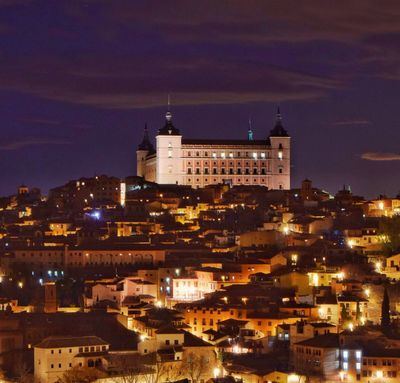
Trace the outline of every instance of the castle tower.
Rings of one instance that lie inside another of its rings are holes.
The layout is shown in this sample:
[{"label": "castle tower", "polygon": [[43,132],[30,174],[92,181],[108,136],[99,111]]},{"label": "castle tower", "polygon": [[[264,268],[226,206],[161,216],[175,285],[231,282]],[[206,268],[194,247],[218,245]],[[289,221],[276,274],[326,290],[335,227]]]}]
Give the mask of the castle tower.
[{"label": "castle tower", "polygon": [[274,128],[270,132],[269,138],[271,145],[271,163],[272,185],[270,185],[272,189],[281,189],[286,190],[290,189],[290,157],[291,147],[290,149],[291,141],[290,143],[291,138],[286,130],[283,126],[282,122],[282,118],[279,107],[278,107],[275,124]]},{"label": "castle tower", "polygon": [[165,118],[165,125],[160,129],[156,138],[156,182],[160,184],[183,184],[183,169],[182,146],[182,137],[179,130],[172,124],[172,114],[168,106],[168,109]]},{"label": "castle tower", "polygon": [[313,200],[312,184],[312,181],[308,179],[306,179],[302,181],[301,188],[301,197],[303,201]]},{"label": "castle tower", "polygon": [[44,284],[44,312],[49,313],[53,313],[57,312],[58,305],[57,304],[56,284],[53,282],[48,282]]},{"label": "castle tower", "polygon": [[138,148],[136,152],[137,158],[137,172],[136,174],[141,177],[145,177],[146,179],[146,157],[151,154],[155,153],[154,147],[149,137],[147,126],[147,124],[145,124],[144,133],[142,141],[138,146]]}]

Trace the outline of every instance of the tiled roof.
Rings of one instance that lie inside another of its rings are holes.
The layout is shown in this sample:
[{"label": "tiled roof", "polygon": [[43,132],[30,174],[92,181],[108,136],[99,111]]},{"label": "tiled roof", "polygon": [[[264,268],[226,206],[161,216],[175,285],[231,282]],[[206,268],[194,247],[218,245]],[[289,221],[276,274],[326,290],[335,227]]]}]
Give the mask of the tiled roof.
[{"label": "tiled roof", "polygon": [[217,146],[219,145],[223,145],[254,146],[270,146],[270,142],[267,139],[263,140],[243,140],[237,139],[239,140],[229,139],[182,139],[182,145],[213,145]]},{"label": "tiled roof", "polygon": [[332,334],[330,333],[312,338],[296,343],[296,345],[306,346],[318,348],[338,348],[339,346],[339,338],[338,334]]},{"label": "tiled roof", "polygon": [[100,338],[96,336],[70,337],[61,337],[55,336],[46,338],[41,342],[34,347],[41,348],[62,348],[73,347],[90,346],[107,345],[107,342]]},{"label": "tiled roof", "polygon": [[200,338],[195,336],[189,332],[185,331],[184,332],[184,347],[211,347],[213,346],[209,343],[205,341]]}]

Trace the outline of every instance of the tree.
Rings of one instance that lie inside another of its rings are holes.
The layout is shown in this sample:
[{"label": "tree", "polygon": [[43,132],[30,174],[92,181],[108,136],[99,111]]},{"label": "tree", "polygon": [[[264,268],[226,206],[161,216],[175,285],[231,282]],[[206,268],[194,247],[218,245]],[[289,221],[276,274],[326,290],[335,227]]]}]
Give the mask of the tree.
[{"label": "tree", "polygon": [[115,355],[110,362],[110,366],[113,371],[112,377],[108,380],[117,383],[155,383],[172,382],[183,378],[183,372],[181,367],[182,361],[170,360],[166,361],[162,360],[156,352],[145,355],[135,354]]},{"label": "tree", "polygon": [[350,317],[344,304],[342,304],[341,311],[341,317],[342,325],[346,322],[350,320]]},{"label": "tree", "polygon": [[391,218],[386,217],[380,218],[379,227],[379,232],[382,236],[387,252],[390,253],[399,249],[400,249],[400,216],[397,215]]},{"label": "tree", "polygon": [[177,368],[177,364],[173,361],[168,362],[161,359],[157,352],[154,352],[143,357],[142,362],[144,367],[149,369],[142,374],[143,381],[146,383],[159,383],[167,381],[173,381],[177,380],[181,377],[182,369]]},{"label": "tree", "polygon": [[390,316],[390,304],[388,292],[386,286],[385,286],[384,290],[382,303],[381,308],[381,327],[383,331],[388,331],[390,328],[391,323]]},{"label": "tree", "polygon": [[360,322],[361,318],[360,302],[358,301],[357,300],[356,307],[356,318],[357,322]]},{"label": "tree", "polygon": [[119,355],[117,354],[112,362],[112,368],[115,370],[116,374],[113,380],[116,383],[138,383],[144,380],[146,375],[150,375],[153,373],[153,369],[149,366],[143,364],[144,361],[142,356],[138,354],[131,354]]},{"label": "tree", "polygon": [[192,352],[187,355],[183,362],[182,366],[182,370],[185,375],[190,379],[192,383],[196,383],[202,380],[207,373],[209,366],[209,362],[204,355],[198,355]]},{"label": "tree", "polygon": [[65,372],[58,380],[58,383],[89,383],[94,382],[99,379],[106,377],[105,373],[96,368],[82,367],[75,367]]},{"label": "tree", "polygon": [[16,381],[19,383],[29,383],[33,382],[33,376],[28,365],[27,364],[24,360],[21,354],[20,356],[17,360],[15,365]]}]

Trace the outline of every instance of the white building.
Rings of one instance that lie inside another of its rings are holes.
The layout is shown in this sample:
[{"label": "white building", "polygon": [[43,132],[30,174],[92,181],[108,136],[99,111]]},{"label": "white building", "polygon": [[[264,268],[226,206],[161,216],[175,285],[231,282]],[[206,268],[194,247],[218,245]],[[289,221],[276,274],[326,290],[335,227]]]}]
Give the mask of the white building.
[{"label": "white building", "polygon": [[161,184],[170,184],[189,185],[193,187],[203,187],[210,184],[227,183],[234,185],[258,185],[265,186],[271,189],[290,189],[290,160],[291,148],[290,137],[282,124],[281,114],[278,108],[275,126],[265,139],[253,140],[253,132],[249,128],[247,140],[217,139],[184,139],[179,130],[173,125],[171,112],[167,111],[165,125],[157,132],[155,149],[151,142],[146,127],[144,137],[137,151],[137,175],[143,177],[147,180]]},{"label": "white building", "polygon": [[114,302],[119,307],[123,306],[125,298],[134,297],[143,298],[155,301],[158,297],[158,288],[156,284],[137,278],[128,277],[123,279],[109,280],[100,281],[96,284],[92,286],[92,290],[91,297],[85,297],[85,303],[86,307],[90,307],[99,302],[108,301]]},{"label": "white building", "polygon": [[108,352],[109,344],[100,338],[95,336],[72,337],[53,337],[47,338],[34,347],[34,377],[35,383],[54,383],[60,380],[66,372],[74,368],[100,368],[103,364],[103,358]]}]

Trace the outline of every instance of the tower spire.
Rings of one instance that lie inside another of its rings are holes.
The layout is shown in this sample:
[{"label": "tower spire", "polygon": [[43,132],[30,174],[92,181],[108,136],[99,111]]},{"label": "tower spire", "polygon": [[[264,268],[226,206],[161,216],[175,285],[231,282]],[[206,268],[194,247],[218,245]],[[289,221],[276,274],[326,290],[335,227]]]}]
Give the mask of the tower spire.
[{"label": "tower spire", "polygon": [[282,117],[280,109],[280,107],[278,104],[275,120],[275,125],[273,129],[272,129],[270,133],[270,137],[273,136],[277,137],[275,136],[287,137],[289,136],[287,131],[286,130],[283,126],[282,121]]},{"label": "tower spire", "polygon": [[248,139],[249,141],[253,141],[254,137],[253,139],[252,121],[250,115],[249,118],[248,125],[249,123],[248,130]]},{"label": "tower spire", "polygon": [[167,122],[170,122],[172,119],[172,114],[170,110],[170,95],[168,92],[167,101],[167,107],[166,118]]},{"label": "tower spire", "polygon": [[178,135],[180,134],[179,129],[175,128],[172,121],[171,104],[171,98],[169,93],[168,92],[167,99],[167,111],[165,115],[165,119],[166,119],[164,127],[163,126],[160,130],[159,128],[159,134],[162,135]]},{"label": "tower spire", "polygon": [[276,119],[276,123],[277,123],[281,124],[282,122],[282,116],[280,111],[280,107],[279,104],[277,108]]},{"label": "tower spire", "polygon": [[139,144],[138,149],[141,150],[146,150],[150,152],[154,152],[154,148],[149,137],[148,126],[147,128],[147,123],[146,121],[144,128],[143,138],[141,143]]}]

